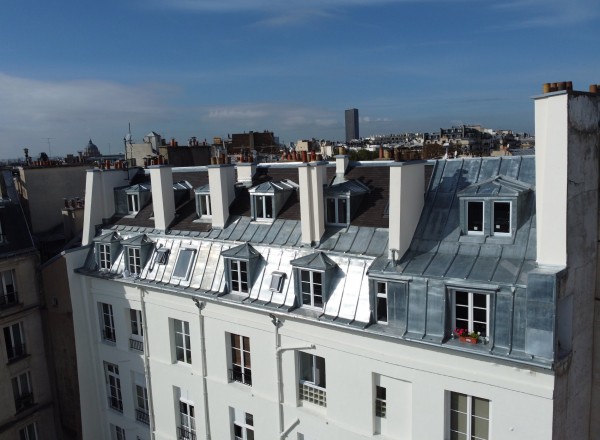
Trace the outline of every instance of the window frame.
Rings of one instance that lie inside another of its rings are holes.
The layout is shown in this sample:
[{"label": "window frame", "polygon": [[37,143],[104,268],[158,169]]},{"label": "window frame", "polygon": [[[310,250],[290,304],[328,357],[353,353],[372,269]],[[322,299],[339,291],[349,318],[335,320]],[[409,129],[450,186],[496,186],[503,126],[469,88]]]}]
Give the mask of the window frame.
[{"label": "window frame", "polygon": [[23,322],[21,321],[8,325],[3,328],[7,359],[9,363],[25,357],[27,353]]},{"label": "window frame", "polygon": [[[458,435],[463,435],[468,439],[472,439],[490,440],[491,409],[491,400],[465,394],[456,392],[449,391],[447,392],[448,406],[447,416],[448,414],[447,432],[450,438],[452,438],[453,433],[458,433]],[[473,426],[477,419],[485,420],[487,424],[487,433],[486,437],[475,436]],[[478,401],[487,402],[487,418],[474,413],[475,403],[476,399]],[[458,423],[458,418],[462,416],[466,419],[464,425],[466,427],[467,431],[463,433],[454,429],[453,422],[455,419]],[[455,401],[454,397],[466,397],[466,411],[461,411],[460,408],[455,408],[453,405]]]},{"label": "window frame", "polygon": [[[251,200],[252,212],[252,219],[256,221],[272,221],[276,218],[275,209],[275,196],[272,194],[267,194],[255,193],[251,194],[252,202]],[[267,207],[270,203],[270,218],[268,214],[269,209]],[[263,199],[259,203],[259,198]]]},{"label": "window frame", "polygon": [[140,210],[140,201],[139,194],[135,193],[127,193],[127,206],[129,215],[136,215]]},{"label": "window frame", "polygon": [[[249,294],[251,289],[250,274],[250,265],[248,260],[242,259],[229,258],[228,262],[230,289],[232,293]],[[246,267],[242,269],[242,265]],[[245,281],[243,276],[245,273]],[[245,283],[245,291],[243,287]],[[238,288],[235,288],[236,284]]]},{"label": "window frame", "polygon": [[[512,232],[513,228],[512,224],[513,222],[513,201],[511,200],[500,199],[500,200],[491,200],[492,207],[491,208],[491,235],[502,237],[508,237],[512,236]],[[497,224],[496,219],[496,204],[509,204],[508,217],[508,232],[496,232],[496,228]]]},{"label": "window frame", "polygon": [[[452,310],[452,330],[464,327],[458,325],[457,320],[468,323],[466,329],[469,333],[480,331],[480,337],[485,341],[489,340],[491,332],[491,316],[492,292],[456,288],[451,290]],[[481,306],[475,306],[475,295],[480,295],[485,297],[486,305],[485,307],[486,321],[484,322],[475,319],[475,310],[482,310]],[[467,305],[457,304],[457,293],[467,294]],[[457,307],[467,308],[467,318],[457,318]],[[485,334],[479,330],[477,330],[476,324],[480,324],[485,326]]]},{"label": "window frame", "polygon": [[111,434],[111,440],[126,440],[126,433],[125,429],[120,426],[111,423],[110,425],[111,429],[110,428]]},{"label": "window frame", "polygon": [[192,364],[192,360],[191,337],[190,333],[189,322],[187,321],[176,319],[172,319],[174,348],[174,355],[175,362],[179,363]]},{"label": "window frame", "polygon": [[[298,268],[298,276],[300,299],[303,307],[307,307],[319,310],[324,310],[326,304],[325,299],[324,291],[325,271],[302,268]],[[315,296],[320,297],[321,302],[320,306],[315,304]],[[314,281],[315,274],[319,274],[320,280],[318,283]],[[315,294],[315,286],[320,286],[320,293]],[[303,277],[304,272],[309,275],[309,280],[304,280]],[[309,287],[309,291],[307,292],[303,289],[307,286]],[[304,300],[308,297],[308,301]]]},{"label": "window frame", "polygon": [[380,419],[385,419],[387,415],[387,388],[379,385],[375,385],[375,417],[382,418]]},{"label": "window frame", "polygon": [[[376,292],[375,301],[375,306],[374,310],[375,314],[375,319],[378,324],[387,325],[389,321],[388,296],[388,282],[375,280],[375,288]],[[385,319],[380,319],[381,305],[384,304],[383,310],[385,310]],[[382,293],[380,290],[380,286],[384,286],[384,290]]]},{"label": "window frame", "polygon": [[[477,199],[475,200],[466,200],[465,219],[465,223],[466,227],[467,235],[484,235],[485,229],[487,224],[485,217],[485,201]],[[470,205],[480,204],[481,208],[481,230],[471,229],[470,226]]]},{"label": "window frame", "polygon": [[242,336],[234,333],[230,333],[229,341],[231,361],[230,378],[232,381],[241,383],[245,385],[252,386],[252,371],[250,338],[246,336]]},{"label": "window frame", "polygon": [[199,212],[199,218],[203,218],[212,217],[212,210],[211,199],[210,194],[198,194]]},{"label": "window frame", "polygon": [[193,402],[185,399],[179,398],[179,424],[178,428],[180,436],[177,438],[194,439],[196,432],[195,413],[195,407]]},{"label": "window frame", "polygon": [[[14,269],[8,269],[0,272],[0,288],[2,289],[0,295],[0,309],[12,306],[18,304],[19,299],[16,284],[16,274]],[[8,276],[10,276],[10,284],[7,280]],[[9,286],[12,289],[9,292]]]},{"label": "window frame", "polygon": [[244,412],[244,421],[242,422],[234,420],[232,425],[233,435],[234,440],[254,440],[254,429],[253,414]]},{"label": "window frame", "polygon": [[99,302],[100,324],[101,337],[104,342],[108,342],[116,345],[116,335],[113,309],[110,303]]},{"label": "window frame", "polygon": [[[326,361],[323,357],[301,351],[298,351],[298,377],[299,391],[298,395],[300,401],[307,401],[323,407],[327,407],[326,392]],[[307,371],[310,374],[306,375]]]},{"label": "window frame", "polygon": [[[345,226],[349,225],[350,213],[350,204],[351,198],[347,196],[335,196],[331,195],[325,197],[325,216],[326,224],[330,225],[339,226]],[[333,203],[334,211],[335,212],[331,213],[330,200],[336,201]],[[343,215],[345,221],[340,221],[340,211],[345,211]],[[340,203],[344,200],[345,209],[340,210]]]},{"label": "window frame", "polygon": [[137,275],[141,274],[143,267],[142,268],[141,247],[129,246],[127,248],[127,264],[128,270],[131,275]]},{"label": "window frame", "polygon": [[[33,422],[19,429],[19,440],[37,440],[38,438],[37,430],[37,426],[36,422]],[[33,430],[33,432],[31,432],[31,427]]]},{"label": "window frame", "polygon": [[15,405],[15,409],[17,413],[33,405],[34,401],[33,391],[31,379],[31,372],[28,370],[11,377],[11,383]]},{"label": "window frame", "polygon": [[[183,281],[187,281],[189,278],[191,273],[191,269],[195,261],[197,250],[193,248],[182,247],[179,250],[177,258],[173,267],[172,278],[177,279]],[[183,256],[183,253],[190,253],[189,259],[185,265],[185,269],[184,274],[177,274],[177,271],[182,269],[179,265],[180,260]]]},{"label": "window frame", "polygon": [[111,269],[112,265],[111,244],[107,243],[98,243],[98,261],[99,269],[103,271],[107,271]]},{"label": "window frame", "polygon": [[105,378],[107,395],[108,407],[123,414],[123,403],[119,369],[119,365],[104,361]]}]

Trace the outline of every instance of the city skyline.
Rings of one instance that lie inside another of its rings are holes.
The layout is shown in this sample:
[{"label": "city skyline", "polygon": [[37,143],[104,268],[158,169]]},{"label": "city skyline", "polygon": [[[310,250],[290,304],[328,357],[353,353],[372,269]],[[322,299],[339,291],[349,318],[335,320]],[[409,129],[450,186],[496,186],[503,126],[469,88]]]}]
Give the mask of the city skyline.
[{"label": "city skyline", "polygon": [[432,131],[459,124],[481,124],[490,128],[533,132],[533,104],[529,97],[540,94],[543,82],[573,81],[575,90],[586,90],[600,66],[600,62],[590,49],[599,40],[600,32],[594,24],[600,13],[600,4],[591,0],[577,0],[566,7],[557,1],[528,0],[507,2],[340,0],[289,2],[273,5],[265,1],[193,1],[109,2],[77,5],[60,2],[51,4],[33,0],[26,11],[18,4],[5,4],[0,20],[4,33],[0,50],[0,158],[21,157],[23,147],[28,147],[33,158],[43,151],[55,156],[82,150],[91,138],[103,154],[120,152],[130,122],[135,142],[152,130],[185,144],[192,135],[201,140],[238,132],[272,130],[285,144],[303,138],[344,139],[344,109],[360,108],[361,136],[413,131]]}]

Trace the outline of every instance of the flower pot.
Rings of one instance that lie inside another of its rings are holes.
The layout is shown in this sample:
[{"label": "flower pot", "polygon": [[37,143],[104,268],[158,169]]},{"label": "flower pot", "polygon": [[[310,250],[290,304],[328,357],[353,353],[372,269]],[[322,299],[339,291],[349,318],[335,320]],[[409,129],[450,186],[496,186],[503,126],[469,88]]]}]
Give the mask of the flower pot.
[{"label": "flower pot", "polygon": [[459,336],[459,340],[462,342],[474,344],[477,344],[478,340],[478,338],[468,337],[470,336]]}]

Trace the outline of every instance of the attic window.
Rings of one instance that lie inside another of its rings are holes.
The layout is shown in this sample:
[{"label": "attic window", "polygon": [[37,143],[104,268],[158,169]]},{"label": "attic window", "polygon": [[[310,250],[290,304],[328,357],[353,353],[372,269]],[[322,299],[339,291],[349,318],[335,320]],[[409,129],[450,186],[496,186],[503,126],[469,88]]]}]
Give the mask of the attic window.
[{"label": "attic window", "polygon": [[253,217],[257,220],[273,219],[273,205],[274,197],[265,195],[252,195],[254,208]]},{"label": "attic window", "polygon": [[511,229],[511,203],[506,201],[499,202],[493,202],[493,235],[510,235]]},{"label": "attic window", "polygon": [[156,254],[156,260],[155,260],[157,264],[164,265],[167,263],[170,251],[167,249],[161,248],[163,249],[157,249]]},{"label": "attic window", "polygon": [[99,266],[101,270],[109,270],[111,266],[111,248],[110,244],[98,244],[99,258]]},{"label": "attic window", "polygon": [[484,201],[469,201],[467,204],[467,230],[469,234],[483,234],[483,230],[484,222],[483,218],[484,216]]},{"label": "attic window", "polygon": [[328,197],[326,204],[326,216],[328,224],[348,225],[348,199],[345,197],[333,198],[335,197]]},{"label": "attic window", "polygon": [[174,269],[173,274],[173,278],[183,280],[187,280],[189,276],[191,267],[193,262],[196,251],[196,249],[182,248],[179,253]]},{"label": "attic window", "polygon": [[270,290],[274,292],[278,292],[278,293],[282,292],[283,287],[285,278],[285,273],[281,272],[273,272],[270,284],[269,289]]},{"label": "attic window", "polygon": [[138,212],[139,212],[139,199],[138,194],[127,194],[128,207],[128,211],[130,214],[134,214]]}]

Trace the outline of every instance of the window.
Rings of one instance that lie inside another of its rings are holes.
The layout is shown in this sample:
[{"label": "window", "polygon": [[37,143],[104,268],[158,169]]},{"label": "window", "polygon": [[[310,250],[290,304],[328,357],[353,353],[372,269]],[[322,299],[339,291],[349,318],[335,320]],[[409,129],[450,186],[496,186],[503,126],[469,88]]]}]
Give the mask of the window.
[{"label": "window", "polygon": [[493,202],[493,229],[492,233],[495,235],[511,235],[511,202],[501,201],[503,202]]},{"label": "window", "polygon": [[180,425],[178,428],[178,439],[183,440],[195,440],[196,438],[195,416],[193,403],[182,400],[179,401]]},{"label": "window", "polygon": [[8,326],[3,329],[8,362],[12,362],[26,356],[26,347],[25,343],[22,323],[20,322]]},{"label": "window", "polygon": [[34,422],[19,430],[19,440],[38,440],[36,423]]},{"label": "window", "polygon": [[175,342],[176,360],[182,362],[192,364],[192,357],[190,341],[190,337],[189,322],[175,319],[173,321],[175,338]]},{"label": "window", "polygon": [[474,332],[479,333],[479,336],[484,338],[489,336],[488,330],[489,322],[489,304],[490,294],[478,293],[463,291],[454,291],[454,329],[466,329],[469,333]]},{"label": "window", "polygon": [[141,261],[140,248],[128,247],[127,250],[127,257],[128,269],[131,274],[140,274],[142,268]]},{"label": "window", "polygon": [[16,412],[19,412],[33,405],[34,402],[33,397],[31,382],[30,372],[25,372],[11,379]]},{"label": "window", "polygon": [[121,389],[119,374],[119,368],[117,365],[105,362],[105,377],[107,388],[108,401],[109,407],[120,412],[123,412],[123,407]]},{"label": "window", "polygon": [[147,391],[147,387],[137,384],[135,386],[135,392],[136,406],[135,410],[136,414],[136,420],[149,426],[149,407]]},{"label": "window", "polygon": [[129,309],[129,314],[131,330],[130,344],[130,348],[139,351],[143,351],[143,333],[142,314],[141,310]]},{"label": "window", "polygon": [[139,212],[139,198],[137,194],[127,194],[128,206],[129,215],[130,214],[134,214],[138,212]]},{"label": "window", "polygon": [[240,421],[236,420],[233,424],[234,438],[236,440],[254,440],[253,414],[248,413],[244,413],[244,420]]},{"label": "window", "polygon": [[173,278],[183,280],[187,280],[189,276],[190,271],[194,258],[196,252],[197,251],[193,249],[184,248],[180,249],[173,273]]},{"label": "window", "polygon": [[102,243],[98,245],[99,253],[99,265],[101,270],[109,270],[111,266],[111,246],[108,244],[102,244]]},{"label": "window", "polygon": [[8,270],[0,272],[0,278],[2,291],[0,293],[0,308],[4,308],[18,303],[18,298],[14,281],[15,276],[13,270]]},{"label": "window", "polygon": [[111,434],[111,440],[126,440],[125,431],[125,429],[119,426],[111,424],[110,426]]},{"label": "window", "polygon": [[299,367],[300,371],[299,392],[299,396],[300,400],[307,401],[325,407],[326,405],[326,386],[325,359],[321,357],[302,352],[299,352]]},{"label": "window", "polygon": [[321,272],[306,270],[300,270],[300,279],[302,300],[302,304],[312,307],[323,308],[322,276]]},{"label": "window", "polygon": [[230,260],[230,266],[231,288],[233,292],[245,293],[249,293],[248,284],[248,262],[241,260]]},{"label": "window", "polygon": [[286,274],[282,272],[273,272],[272,274],[271,281],[268,289],[274,292],[282,292],[283,287]]},{"label": "window", "polygon": [[326,201],[327,219],[327,223],[332,224],[341,224],[346,225],[348,222],[348,198],[327,198]]},{"label": "window", "polygon": [[208,194],[202,194],[198,196],[199,204],[199,216],[202,217],[207,217],[212,216],[211,201],[210,195]]},{"label": "window", "polygon": [[375,394],[376,392],[375,399],[375,416],[382,418],[386,418],[386,388],[378,385],[377,384]]},{"label": "window", "polygon": [[251,362],[250,355],[250,342],[249,338],[234,334],[230,334],[231,354],[231,379],[238,382],[252,386]]},{"label": "window", "polygon": [[100,305],[101,332],[103,340],[114,343],[116,342],[116,338],[114,321],[112,305],[105,303],[99,303]]},{"label": "window", "polygon": [[388,320],[387,295],[387,283],[377,281],[376,284],[377,293],[376,300],[376,319],[378,323],[387,324]]},{"label": "window", "polygon": [[254,215],[254,219],[259,220],[272,219],[274,210],[273,205],[274,197],[265,195],[253,195]]},{"label": "window", "polygon": [[483,234],[483,229],[484,223],[483,219],[484,215],[484,201],[468,201],[467,204],[467,230],[469,234]]},{"label": "window", "polygon": [[452,392],[450,396],[450,438],[453,440],[489,440],[490,405],[490,401],[485,399]]}]

